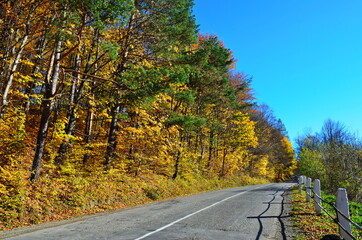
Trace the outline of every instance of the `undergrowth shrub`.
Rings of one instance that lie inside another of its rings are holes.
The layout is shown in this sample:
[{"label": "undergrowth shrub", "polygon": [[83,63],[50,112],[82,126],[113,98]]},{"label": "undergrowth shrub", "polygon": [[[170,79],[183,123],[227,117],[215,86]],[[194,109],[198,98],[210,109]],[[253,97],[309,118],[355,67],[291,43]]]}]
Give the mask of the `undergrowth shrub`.
[{"label": "undergrowth shrub", "polygon": [[[44,174],[37,183],[33,184],[28,183],[25,172],[20,170],[17,176],[11,176],[13,187],[11,188],[2,189],[0,203],[0,230],[4,230],[24,226],[63,219],[86,214],[132,206],[149,202],[187,195],[201,192],[220,189],[230,187],[235,187],[250,184],[265,183],[265,180],[246,177],[233,177],[221,179],[208,179],[198,176],[188,179],[178,178],[173,180],[165,176],[150,174],[137,177],[125,175],[122,171],[113,171],[106,173],[99,169],[91,174],[86,172],[64,171],[56,171],[50,167],[51,170]],[[7,177],[3,170],[2,178]]]}]

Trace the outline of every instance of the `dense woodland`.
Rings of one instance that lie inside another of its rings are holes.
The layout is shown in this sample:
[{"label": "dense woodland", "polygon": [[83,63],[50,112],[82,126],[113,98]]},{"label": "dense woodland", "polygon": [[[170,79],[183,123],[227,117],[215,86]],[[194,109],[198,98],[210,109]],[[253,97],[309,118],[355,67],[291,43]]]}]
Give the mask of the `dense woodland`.
[{"label": "dense woodland", "polygon": [[[45,199],[42,204],[52,205],[54,201],[82,206],[90,202],[73,203],[81,196],[74,197],[74,192],[90,193],[102,189],[96,184],[105,184],[104,189],[114,181],[120,186],[147,176],[157,176],[172,180],[183,179],[191,182],[196,179],[221,179],[231,177],[263,178],[281,182],[292,175],[296,164],[293,150],[282,122],[275,117],[267,105],[257,105],[253,96],[250,77],[233,69],[235,62],[231,53],[215,35],[200,35],[192,12],[193,4],[192,0],[28,0],[5,0],[0,2],[0,211],[1,222],[28,221],[35,224],[39,219],[27,219],[27,215],[45,211],[38,199]],[[92,189],[92,184],[97,185],[99,189]]]},{"label": "dense woodland", "polygon": [[362,204],[362,142],[357,135],[348,130],[342,123],[328,119],[325,122],[321,131],[313,134],[308,133],[298,138],[297,142],[298,164],[301,173],[314,179],[321,179],[322,189],[331,194],[335,194],[338,188],[346,188],[350,199]]}]

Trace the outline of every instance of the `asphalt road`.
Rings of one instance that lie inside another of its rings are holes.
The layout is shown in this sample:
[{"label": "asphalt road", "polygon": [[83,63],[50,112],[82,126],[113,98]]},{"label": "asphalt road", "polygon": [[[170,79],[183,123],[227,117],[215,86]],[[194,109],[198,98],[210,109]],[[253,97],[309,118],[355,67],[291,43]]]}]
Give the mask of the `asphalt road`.
[{"label": "asphalt road", "polygon": [[62,240],[69,239],[73,240],[80,239],[138,239],[156,240],[165,239],[227,239],[258,240],[267,239],[286,240],[290,238],[286,233],[286,226],[283,212],[286,205],[284,193],[294,183],[276,183],[272,184],[257,185],[228,189],[205,193],[148,204],[137,207],[88,216],[61,222],[46,224],[0,233],[0,239],[15,239],[19,240],[42,239]]}]

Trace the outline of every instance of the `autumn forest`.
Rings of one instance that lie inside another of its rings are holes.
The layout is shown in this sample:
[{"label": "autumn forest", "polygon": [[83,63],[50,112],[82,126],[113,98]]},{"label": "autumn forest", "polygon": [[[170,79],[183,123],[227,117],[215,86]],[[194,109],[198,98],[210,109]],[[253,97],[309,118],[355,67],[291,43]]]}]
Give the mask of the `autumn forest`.
[{"label": "autumn forest", "polygon": [[[119,207],[122,202],[144,202],[140,196],[145,196],[154,200],[160,197],[169,197],[185,188],[195,187],[199,184],[215,184],[256,181],[282,181],[293,175],[296,165],[294,153],[283,124],[266,104],[257,104],[253,94],[251,77],[234,69],[235,61],[231,51],[214,35],[199,35],[192,0],[106,0],[9,0],[0,2],[0,229],[4,229],[58,219],[74,215]],[[174,193],[162,192],[167,183]]]}]

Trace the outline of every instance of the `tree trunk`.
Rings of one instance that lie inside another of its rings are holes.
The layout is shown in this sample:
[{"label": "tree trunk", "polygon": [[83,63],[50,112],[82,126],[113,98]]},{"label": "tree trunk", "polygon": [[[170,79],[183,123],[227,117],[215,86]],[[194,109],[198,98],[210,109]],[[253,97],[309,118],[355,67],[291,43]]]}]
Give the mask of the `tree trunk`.
[{"label": "tree trunk", "polygon": [[120,112],[120,103],[117,103],[112,112],[112,118],[111,122],[110,127],[107,144],[105,159],[104,166],[105,164],[105,170],[108,171],[111,169],[111,164],[115,157],[115,151],[117,143],[117,139],[116,132],[117,130],[118,116]]},{"label": "tree trunk", "polygon": [[179,173],[179,171],[180,157],[181,153],[179,149],[177,152],[177,154],[174,167],[174,173],[172,177],[172,179],[176,179]]},{"label": "tree trunk", "polygon": [[47,77],[45,87],[46,85],[46,92],[45,97],[42,101],[42,111],[41,120],[38,132],[37,139],[36,152],[33,161],[30,179],[33,183],[39,179],[42,160],[45,148],[47,135],[48,134],[50,118],[54,103],[54,96],[55,96],[58,84],[60,64],[59,60],[60,58],[61,45],[61,41],[57,41],[53,55],[50,62],[50,66],[48,72],[48,76],[52,76],[50,78]]},{"label": "tree trunk", "polygon": [[140,156],[137,162],[137,167],[135,173],[135,177],[139,176],[140,170],[141,172],[142,161],[142,157]]},{"label": "tree trunk", "polygon": [[212,159],[213,151],[213,139],[214,135],[213,131],[210,132],[209,143],[209,155],[207,167],[209,169],[211,169],[212,165],[213,157]]},{"label": "tree trunk", "polygon": [[15,73],[21,57],[23,50],[27,42],[30,28],[30,18],[29,18],[26,24],[26,29],[25,34],[21,42],[19,49],[13,62],[10,69],[10,75],[9,75],[7,83],[6,83],[4,91],[2,95],[2,98],[0,110],[0,119],[3,118],[8,104],[7,98],[11,87],[13,82],[14,76]]},{"label": "tree trunk", "polygon": [[[120,103],[116,101],[116,105],[113,110],[112,115],[112,119],[109,132],[107,145],[104,164],[105,165],[105,169],[106,171],[110,170],[112,161],[115,156],[115,150],[117,145],[116,136],[117,126],[118,118],[117,120],[118,115],[120,112]],[[129,40],[130,41],[131,32],[134,28],[133,23],[135,17],[135,13],[132,13],[129,20],[127,32],[122,45],[125,48],[121,50],[121,56],[117,68],[116,72],[119,74],[125,71],[126,69],[126,65],[130,48]]]},{"label": "tree trunk", "polygon": [[[84,142],[87,146],[85,148],[86,152],[83,157],[83,164],[87,164],[89,157],[88,151],[91,151],[93,148],[89,145],[91,141],[93,128],[94,114],[93,108],[91,103],[91,99],[94,100],[94,92],[95,84],[93,81],[92,86],[90,93],[91,97],[92,98],[88,99],[88,106],[89,104],[87,115],[86,125],[84,135]],[[86,60],[85,72],[90,72],[91,68],[94,63],[94,73],[97,71],[98,67],[97,63],[99,58],[98,54],[99,50],[96,46],[96,44],[99,40],[100,35],[98,30],[95,30],[93,39],[92,40],[92,45],[91,45],[93,49],[96,48],[95,52],[90,51]],[[92,57],[93,57],[97,60],[92,64],[90,64]]]},{"label": "tree trunk", "polygon": [[30,180],[33,182],[37,181],[40,175],[41,163],[45,148],[45,144],[48,132],[52,106],[53,105],[53,101],[44,99],[42,103],[42,110],[43,108],[40,125],[37,137],[36,150],[36,152],[33,161],[31,172]]},{"label": "tree trunk", "polygon": [[[73,73],[73,83],[71,87],[70,99],[70,103],[68,107],[67,120],[68,120],[64,130],[67,135],[70,136],[70,135],[74,135],[74,131],[76,123],[76,116],[75,112],[83,89],[84,83],[80,84],[78,91],[76,91],[78,79],[79,79],[79,74],[77,73]],[[72,145],[69,138],[62,142],[58,150],[58,154],[56,158],[55,159],[55,164],[59,165],[63,165],[69,151],[71,151]],[[81,58],[79,54],[76,55],[75,64],[75,70],[79,72],[81,62]]]},{"label": "tree trunk", "polygon": [[[200,147],[199,151],[200,151],[198,159],[198,169],[203,171],[204,167],[202,166],[204,158],[205,158],[205,148],[203,140],[203,136],[201,132],[200,131],[199,137],[197,141],[198,142]],[[198,147],[196,147],[196,152],[198,149]]]},{"label": "tree trunk", "polygon": [[[89,107],[88,109],[86,126],[85,130],[84,134],[85,133],[84,141],[86,145],[85,150],[88,151],[92,150],[93,149],[89,146],[90,140],[91,142],[91,137],[93,126],[93,122],[94,114],[92,108],[93,107]],[[89,158],[89,154],[86,152],[83,157],[83,164],[85,164],[87,163]]]},{"label": "tree trunk", "polygon": [[[55,159],[55,164],[59,166],[59,165],[63,165],[66,158],[68,154],[72,147],[72,143],[71,143],[69,138],[68,138],[62,142],[58,150],[58,154]],[[74,135],[74,131],[76,120],[75,111],[74,107],[70,107],[67,118],[68,118],[68,122],[65,128],[65,132],[68,136],[73,135]]]},{"label": "tree trunk", "polygon": [[226,175],[225,171],[226,159],[227,154],[227,150],[226,147],[223,151],[222,166],[221,170],[220,177],[224,177]]}]

